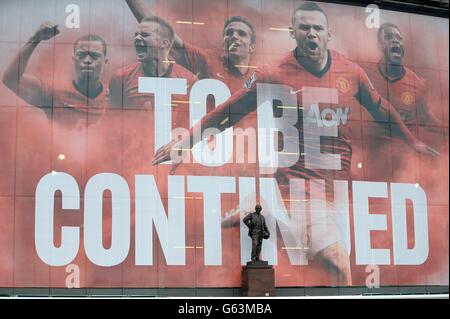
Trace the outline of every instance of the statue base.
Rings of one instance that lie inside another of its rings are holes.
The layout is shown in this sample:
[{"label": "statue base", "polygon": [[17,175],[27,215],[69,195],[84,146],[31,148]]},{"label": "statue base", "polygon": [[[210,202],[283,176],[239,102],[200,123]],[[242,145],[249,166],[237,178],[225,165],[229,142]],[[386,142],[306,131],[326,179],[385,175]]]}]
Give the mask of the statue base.
[{"label": "statue base", "polygon": [[259,260],[257,261],[251,261],[247,262],[246,267],[249,268],[258,268],[271,269],[272,267],[272,265],[269,265],[267,261]]},{"label": "statue base", "polygon": [[275,288],[274,283],[275,281],[274,270],[271,264],[270,266],[267,261],[257,261],[253,262],[247,262],[247,265],[243,267],[242,274],[242,296],[255,297],[275,296]]}]

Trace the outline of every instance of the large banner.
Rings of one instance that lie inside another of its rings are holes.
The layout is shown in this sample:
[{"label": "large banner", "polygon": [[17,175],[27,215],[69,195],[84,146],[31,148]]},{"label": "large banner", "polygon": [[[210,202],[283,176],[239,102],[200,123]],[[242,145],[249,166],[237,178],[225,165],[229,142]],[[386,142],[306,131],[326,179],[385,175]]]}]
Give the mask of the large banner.
[{"label": "large banner", "polygon": [[[362,7],[292,0],[57,0],[1,0],[0,5],[0,257],[0,287],[240,287],[242,268],[248,261],[262,259],[274,266],[276,287],[313,286],[352,286],[449,285],[448,191],[449,73],[448,19]],[[253,213],[259,203],[265,220]],[[246,216],[251,229],[242,221]]]}]

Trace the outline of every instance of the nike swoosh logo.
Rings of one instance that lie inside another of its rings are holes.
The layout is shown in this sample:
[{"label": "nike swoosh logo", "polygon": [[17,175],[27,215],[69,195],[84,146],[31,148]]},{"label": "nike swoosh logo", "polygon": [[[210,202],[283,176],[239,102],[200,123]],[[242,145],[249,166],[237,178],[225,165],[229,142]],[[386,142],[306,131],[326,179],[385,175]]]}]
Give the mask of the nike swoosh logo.
[{"label": "nike swoosh logo", "polygon": [[290,91],[290,94],[294,95],[302,91],[304,89],[298,89],[300,90],[294,91],[292,88]]}]

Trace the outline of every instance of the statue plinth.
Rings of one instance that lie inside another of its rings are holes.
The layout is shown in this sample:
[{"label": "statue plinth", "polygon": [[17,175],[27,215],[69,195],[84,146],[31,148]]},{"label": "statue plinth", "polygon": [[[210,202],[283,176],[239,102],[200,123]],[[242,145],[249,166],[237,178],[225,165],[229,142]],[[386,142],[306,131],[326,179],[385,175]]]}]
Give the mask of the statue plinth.
[{"label": "statue plinth", "polygon": [[254,297],[275,296],[275,288],[274,284],[275,280],[273,265],[269,265],[267,261],[253,261],[251,262],[247,262],[247,265],[243,267],[242,274],[242,295],[245,296]]},{"label": "statue plinth", "polygon": [[257,260],[259,261],[251,261],[247,262],[246,268],[260,268],[271,269],[272,267],[272,265],[270,265],[269,266],[268,261]]}]

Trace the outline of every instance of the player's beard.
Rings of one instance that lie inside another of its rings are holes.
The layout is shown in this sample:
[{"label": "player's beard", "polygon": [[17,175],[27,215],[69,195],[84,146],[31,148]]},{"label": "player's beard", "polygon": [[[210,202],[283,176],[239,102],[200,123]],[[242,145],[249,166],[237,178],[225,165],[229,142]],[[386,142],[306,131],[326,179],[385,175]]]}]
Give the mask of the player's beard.
[{"label": "player's beard", "polygon": [[91,85],[95,83],[99,82],[99,76],[97,74],[91,73],[87,73],[89,74],[84,74],[80,79],[80,83],[86,83],[86,85]]},{"label": "player's beard", "polygon": [[78,90],[84,94],[88,96],[98,94],[96,93],[99,87],[103,87],[100,81],[101,73],[100,71],[100,74],[93,71],[91,72],[83,72],[80,70],[78,70],[77,75],[77,79],[75,80],[75,84]]},{"label": "player's beard", "polygon": [[91,67],[80,67],[75,70],[77,75],[77,82],[82,85],[88,85],[97,81],[99,81],[100,75]]}]

